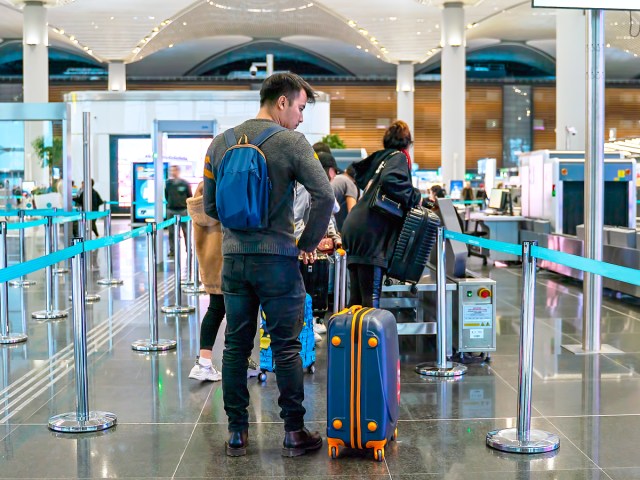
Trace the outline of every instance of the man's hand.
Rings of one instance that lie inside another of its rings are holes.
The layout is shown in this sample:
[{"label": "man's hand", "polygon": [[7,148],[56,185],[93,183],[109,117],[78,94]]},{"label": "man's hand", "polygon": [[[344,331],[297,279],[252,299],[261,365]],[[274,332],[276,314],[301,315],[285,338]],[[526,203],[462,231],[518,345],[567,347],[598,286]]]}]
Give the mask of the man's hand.
[{"label": "man's hand", "polygon": [[315,250],[311,252],[300,251],[300,257],[305,265],[309,264],[313,264],[317,259],[317,255]]}]

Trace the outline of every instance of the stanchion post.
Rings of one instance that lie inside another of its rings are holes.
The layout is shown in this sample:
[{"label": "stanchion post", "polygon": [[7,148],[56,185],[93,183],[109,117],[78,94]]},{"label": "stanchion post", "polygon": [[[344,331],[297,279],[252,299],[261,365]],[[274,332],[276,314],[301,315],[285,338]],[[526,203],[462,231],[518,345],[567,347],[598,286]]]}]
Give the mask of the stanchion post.
[{"label": "stanchion post", "polygon": [[[65,318],[69,314],[65,311],[59,310],[54,307],[53,278],[53,267],[50,265],[45,268],[45,301],[46,303],[45,310],[39,311],[32,313],[32,318],[40,320],[51,320]],[[45,231],[45,255],[49,256],[52,252],[53,220],[52,216],[48,216]]]},{"label": "stanchion post", "polygon": [[195,307],[188,305],[182,305],[181,266],[181,250],[180,246],[181,216],[176,214],[175,218],[176,222],[173,226],[174,230],[174,275],[175,297],[175,301],[174,305],[164,306],[161,309],[164,314],[183,314],[190,313],[195,311]]},{"label": "stanchion post", "polygon": [[461,364],[447,361],[447,340],[449,335],[447,322],[446,283],[446,240],[444,234],[444,227],[439,227],[437,237],[437,308],[436,312],[437,318],[437,361],[418,364],[415,368],[416,372],[421,375],[437,377],[456,377],[467,373],[467,367]]},{"label": "stanchion post", "polygon": [[[22,227],[19,231],[19,253],[20,263],[24,263],[26,260],[26,234],[24,226],[26,214],[25,210],[19,210],[18,213],[19,222]],[[14,280],[9,282],[9,285],[13,287],[26,287],[31,286],[36,284],[38,282],[31,280],[27,280],[25,276],[21,276],[20,279]]]},{"label": "stanchion post", "polygon": [[[54,431],[65,433],[80,433],[100,431],[108,429],[117,423],[116,415],[110,412],[90,411],[89,406],[88,381],[87,334],[84,285],[86,280],[85,259],[86,254],[82,252],[72,258],[72,294],[74,337],[74,351],[76,398],[76,411],[53,416],[49,420],[49,428]],[[83,238],[73,238],[73,245],[81,244]]]},{"label": "stanchion post", "polygon": [[[113,277],[112,258],[112,244],[108,245],[106,250],[107,274],[107,278],[98,280],[97,282],[99,285],[116,286],[123,284],[123,280],[119,279]],[[110,204],[107,204],[106,210],[107,214],[105,217],[105,226],[104,224],[105,232],[105,238],[111,237],[111,209]]]},{"label": "stanchion post", "polygon": [[189,287],[186,287],[182,290],[186,293],[194,295],[204,294],[207,292],[204,288],[200,283],[199,263],[198,260],[197,255],[193,255],[194,262],[193,277],[193,286]]},{"label": "stanchion post", "polygon": [[493,448],[504,452],[529,454],[549,452],[559,448],[560,442],[558,435],[540,430],[531,430],[531,411],[533,368],[535,306],[536,260],[531,254],[532,247],[538,244],[534,241],[524,241],[522,252],[523,283],[520,340],[518,405],[517,410],[517,427],[492,431],[487,434],[486,441],[487,445]]},{"label": "stanchion post", "polygon": [[159,351],[164,351],[176,348],[177,342],[173,340],[159,339],[158,330],[158,309],[157,286],[157,252],[156,248],[157,226],[155,222],[150,222],[151,230],[147,235],[148,271],[149,295],[149,308],[150,338],[146,339],[138,340],[132,343],[132,349],[138,351],[146,352]]},{"label": "stanchion post", "polygon": [[187,223],[186,236],[185,240],[186,246],[186,253],[187,273],[186,277],[182,282],[182,286],[192,286],[193,284],[192,280],[193,274],[193,257],[194,257],[192,240],[193,222],[191,218]]},{"label": "stanchion post", "polygon": [[[53,252],[57,252],[59,248],[58,236],[58,227],[54,220],[52,235],[52,239],[53,243],[52,250]],[[53,273],[57,275],[67,274],[70,271],[65,267],[58,267],[53,269]],[[54,216],[57,216],[57,211],[58,211],[57,207],[53,207]]]},{"label": "stanchion post", "polygon": [[[91,239],[91,220],[87,220],[87,212],[83,211],[81,214],[81,224],[79,228],[83,233],[81,234],[84,242]],[[99,294],[89,292],[85,288],[84,293],[85,302],[90,303],[94,303],[102,300]],[[81,263],[84,270],[84,278],[88,280],[87,265],[86,261]],[[72,300],[71,296],[69,300]]]},{"label": "stanchion post", "polygon": [[[8,304],[9,300],[8,291],[8,286],[6,282],[0,283],[0,345],[14,344],[24,342],[28,338],[26,334],[10,333],[9,311]],[[7,228],[7,222],[0,222],[0,270],[7,268],[8,264]]]}]

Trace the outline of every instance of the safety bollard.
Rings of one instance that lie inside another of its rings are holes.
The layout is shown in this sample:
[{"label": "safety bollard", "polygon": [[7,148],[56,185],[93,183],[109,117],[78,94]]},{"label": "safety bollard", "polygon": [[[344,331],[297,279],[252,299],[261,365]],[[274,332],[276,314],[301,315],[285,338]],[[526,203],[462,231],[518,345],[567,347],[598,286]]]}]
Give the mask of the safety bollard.
[{"label": "safety bollard", "polygon": [[492,431],[487,434],[486,441],[487,445],[493,448],[504,452],[530,454],[549,452],[559,448],[560,442],[558,435],[540,430],[531,430],[531,411],[533,368],[534,340],[536,265],[536,258],[531,256],[531,249],[538,243],[534,241],[524,241],[522,252],[523,284],[520,341],[519,368],[519,384],[516,428],[510,428]]},{"label": "safety bollard", "polygon": [[187,255],[186,254],[187,272],[186,278],[182,280],[182,286],[192,286],[193,284],[192,277],[193,279],[193,259],[195,256],[193,252],[192,235],[193,225],[191,218],[187,223],[187,229],[185,242]]},{"label": "safety bollard", "polygon": [[[8,304],[9,300],[8,295],[8,286],[6,282],[0,283],[0,344],[4,345],[24,342],[28,338],[26,334],[10,333],[9,311]],[[0,222],[0,248],[2,249],[0,253],[0,271],[8,266],[7,226],[7,222]]]},{"label": "safety bollard", "polygon": [[157,286],[157,256],[156,245],[157,227],[155,222],[150,222],[151,230],[147,235],[148,271],[149,295],[149,308],[150,338],[146,339],[138,340],[132,343],[132,350],[147,352],[156,351],[164,351],[176,348],[177,342],[174,340],[158,339],[158,309]]},{"label": "safety bollard", "polygon": [[[97,280],[98,285],[115,286],[122,285],[124,280],[118,279],[113,277],[112,260],[112,245],[108,245],[106,250],[107,274],[107,278]],[[107,238],[111,236],[111,209],[109,204],[107,207],[108,214],[105,218],[105,237]]]},{"label": "safety bollard", "polygon": [[193,295],[205,294],[206,292],[204,286],[200,284],[200,279],[199,264],[198,259],[196,254],[192,257],[194,258],[193,281],[193,286],[183,288],[183,292]]},{"label": "safety bollard", "polygon": [[333,313],[336,314],[345,308],[346,302],[346,252],[342,249],[337,249],[334,255],[335,262],[334,265],[335,269],[334,276],[334,309]]},{"label": "safety bollard", "polygon": [[[48,428],[54,431],[64,433],[80,433],[101,431],[113,427],[117,422],[117,417],[114,413],[99,411],[89,411],[87,335],[86,315],[84,297],[84,288],[86,279],[85,258],[85,253],[83,252],[72,258],[72,295],[74,334],[74,353],[76,396],[76,411],[57,415],[49,419]],[[82,243],[83,238],[73,238],[73,246]]]},{"label": "safety bollard", "polygon": [[175,304],[161,307],[162,312],[166,314],[181,314],[190,313],[195,311],[195,307],[182,304],[181,275],[181,254],[180,243],[181,218],[180,214],[175,216],[176,221],[174,225],[174,274],[175,296]]},{"label": "safety bollard", "polygon": [[[26,246],[25,229],[21,228],[19,231],[19,251],[20,263],[24,263],[26,260]],[[23,276],[18,279],[10,281],[9,284],[12,287],[28,287],[36,284],[37,282],[32,280],[28,280]],[[26,212],[23,210],[19,210],[18,213],[19,223],[24,224],[25,222]]]},{"label": "safety bollard", "polygon": [[415,369],[418,374],[426,376],[439,377],[457,377],[467,373],[467,367],[458,363],[447,361],[447,339],[449,334],[448,330],[446,310],[447,306],[446,301],[446,248],[444,232],[444,227],[439,227],[437,235],[437,305],[436,313],[437,317],[437,361],[418,364]]},{"label": "safety bollard", "polygon": [[[39,311],[32,313],[32,318],[40,320],[48,320],[61,319],[67,317],[68,313],[65,311],[57,309],[57,295],[55,295],[55,307],[54,305],[53,282],[53,270],[52,266],[47,266],[45,270],[45,294],[46,310]],[[52,238],[54,226],[53,219],[50,215],[47,219],[47,222],[45,232],[45,255],[50,255],[52,252]]]}]

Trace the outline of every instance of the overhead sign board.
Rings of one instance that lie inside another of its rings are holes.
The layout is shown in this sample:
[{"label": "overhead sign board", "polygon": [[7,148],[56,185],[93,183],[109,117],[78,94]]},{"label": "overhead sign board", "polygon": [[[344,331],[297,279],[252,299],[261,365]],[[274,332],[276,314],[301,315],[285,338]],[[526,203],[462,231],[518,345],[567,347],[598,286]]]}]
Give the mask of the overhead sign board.
[{"label": "overhead sign board", "polygon": [[640,10],[640,0],[532,0],[532,7],[537,8],[556,8],[579,9],[593,9],[616,10]]}]

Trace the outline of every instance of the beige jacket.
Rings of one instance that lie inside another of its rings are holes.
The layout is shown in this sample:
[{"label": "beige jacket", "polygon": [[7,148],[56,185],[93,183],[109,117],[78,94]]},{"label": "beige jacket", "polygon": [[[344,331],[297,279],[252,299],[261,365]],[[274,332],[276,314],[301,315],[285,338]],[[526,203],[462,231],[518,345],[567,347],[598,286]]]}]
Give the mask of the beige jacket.
[{"label": "beige jacket", "polygon": [[203,199],[203,183],[201,182],[196,190],[194,197],[187,199],[187,208],[193,224],[196,253],[198,259],[201,278],[204,285],[205,289],[208,294],[222,294],[221,285],[221,277],[223,261],[222,248],[222,242],[223,236],[220,222],[208,216],[204,212]]}]

